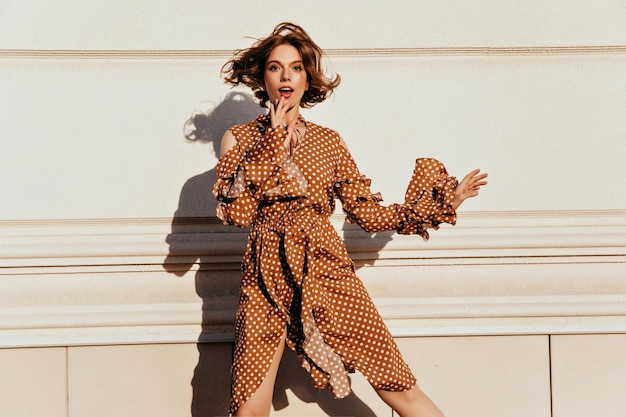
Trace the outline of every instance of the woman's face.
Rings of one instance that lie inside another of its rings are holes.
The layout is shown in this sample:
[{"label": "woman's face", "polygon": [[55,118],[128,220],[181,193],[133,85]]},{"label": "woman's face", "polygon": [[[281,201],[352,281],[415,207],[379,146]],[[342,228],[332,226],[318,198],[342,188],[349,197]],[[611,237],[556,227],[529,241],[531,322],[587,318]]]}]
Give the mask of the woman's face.
[{"label": "woman's face", "polygon": [[306,73],[299,50],[290,44],[282,44],[275,47],[271,52],[267,60],[264,75],[264,85],[271,103],[276,104],[284,96],[284,105],[290,110],[299,106],[302,97],[309,86]]}]

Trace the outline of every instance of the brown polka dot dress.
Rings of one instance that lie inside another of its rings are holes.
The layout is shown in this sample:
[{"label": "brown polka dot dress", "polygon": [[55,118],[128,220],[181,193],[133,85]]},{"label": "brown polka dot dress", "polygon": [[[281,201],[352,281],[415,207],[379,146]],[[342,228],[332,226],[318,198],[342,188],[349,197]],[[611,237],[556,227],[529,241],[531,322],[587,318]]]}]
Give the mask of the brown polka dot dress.
[{"label": "brown polka dot dress", "polygon": [[442,164],[432,159],[418,159],[403,204],[380,205],[381,196],[370,191],[370,181],[360,173],[336,131],[306,121],[306,134],[292,154],[283,146],[287,133],[285,127],[271,128],[268,117],[263,115],[252,122],[230,128],[238,143],[219,160],[213,193],[219,202],[217,214],[224,223],[250,228],[246,251],[243,259],[239,306],[235,326],[236,345],[232,370],[231,414],[252,397],[268,372],[274,354],[285,333],[288,346],[298,354],[304,367],[311,375],[316,388],[330,388],[336,398],[342,398],[351,393],[347,373],[359,370],[376,389],[395,391],[412,389],[416,381],[362,283],[355,274],[355,268],[342,241],[329,220],[338,198],[348,219],[370,232],[393,230],[403,234],[418,234],[427,239],[427,228],[436,228],[443,222],[454,224],[456,217],[451,205],[457,181],[448,175]]}]

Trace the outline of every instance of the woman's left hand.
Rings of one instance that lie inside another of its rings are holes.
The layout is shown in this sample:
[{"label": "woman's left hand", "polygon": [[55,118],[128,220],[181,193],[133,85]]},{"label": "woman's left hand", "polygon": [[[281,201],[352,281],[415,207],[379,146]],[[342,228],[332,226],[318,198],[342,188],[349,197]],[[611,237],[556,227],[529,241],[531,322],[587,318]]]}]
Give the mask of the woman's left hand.
[{"label": "woman's left hand", "polygon": [[461,182],[460,182],[455,190],[454,200],[452,206],[455,212],[458,208],[466,199],[477,196],[481,187],[488,184],[485,178],[489,175],[486,173],[480,173],[480,169],[475,169],[465,176]]}]

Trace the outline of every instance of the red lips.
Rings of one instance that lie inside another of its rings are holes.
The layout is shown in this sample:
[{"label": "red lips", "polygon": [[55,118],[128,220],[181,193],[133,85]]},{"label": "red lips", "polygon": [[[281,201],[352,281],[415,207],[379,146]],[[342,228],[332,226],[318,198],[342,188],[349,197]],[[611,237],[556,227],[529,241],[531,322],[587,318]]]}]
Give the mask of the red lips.
[{"label": "red lips", "polygon": [[282,97],[289,98],[293,92],[294,90],[291,88],[288,87],[284,87],[279,89],[279,92]]}]

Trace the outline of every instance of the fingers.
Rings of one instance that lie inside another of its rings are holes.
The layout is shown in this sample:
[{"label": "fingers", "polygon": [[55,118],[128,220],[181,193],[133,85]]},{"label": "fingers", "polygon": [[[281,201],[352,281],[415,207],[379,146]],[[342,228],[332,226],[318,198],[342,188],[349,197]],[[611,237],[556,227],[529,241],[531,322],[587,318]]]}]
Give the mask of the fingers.
[{"label": "fingers", "polygon": [[459,187],[463,188],[473,181],[473,178],[479,173],[479,169],[475,169],[463,177],[463,178],[459,184]]},{"label": "fingers", "polygon": [[480,173],[480,169],[475,169],[466,175],[463,179],[459,184],[456,191],[457,195],[464,199],[477,196],[481,187],[485,186],[488,182],[485,180],[489,174],[485,173]]},{"label": "fingers", "polygon": [[455,210],[468,198],[476,197],[479,193],[480,188],[485,185],[487,185],[486,179],[488,175],[487,173],[480,173],[480,169],[475,169],[466,175],[458,185],[455,191],[455,198],[452,206]]},{"label": "fingers", "polygon": [[468,180],[478,181],[482,180],[488,176],[488,175],[489,174],[485,173],[480,174],[480,169],[475,169],[469,173],[464,177],[463,181]]},{"label": "fingers", "polygon": [[487,181],[485,181],[485,177],[486,179],[489,174],[485,173],[480,174],[480,169],[475,169],[465,176],[459,185],[463,188],[473,189],[474,188],[479,188],[482,186],[487,185]]},{"label": "fingers", "polygon": [[478,176],[474,177],[472,182],[471,185],[472,188],[477,190],[481,188],[481,187],[486,185],[489,183],[484,179],[489,175],[485,173]]},{"label": "fingers", "polygon": [[276,112],[279,119],[283,120],[286,113],[286,110],[284,104],[284,97],[280,96],[282,97],[276,102]]},{"label": "fingers", "polygon": [[478,177],[474,178],[471,180],[469,185],[472,187],[480,187],[488,184],[488,182],[484,180],[485,176],[480,176],[482,177]]},{"label": "fingers", "polygon": [[284,101],[286,100],[282,97],[275,102],[269,102],[270,114],[270,118],[273,129],[281,125],[285,125],[285,118],[287,111]]},{"label": "fingers", "polygon": [[454,191],[454,200],[452,204],[452,209],[457,210],[462,203],[469,198],[476,197],[481,187],[488,184],[485,179],[489,175],[486,173],[481,173],[479,167],[466,175],[456,188]]},{"label": "fingers", "polygon": [[480,169],[478,168],[472,171],[465,176],[464,179],[470,178],[476,176],[480,171]]},{"label": "fingers", "polygon": [[484,179],[488,177],[488,175],[487,173],[483,173],[483,174],[477,176],[473,178],[473,183],[476,185],[486,185],[488,182]]}]

